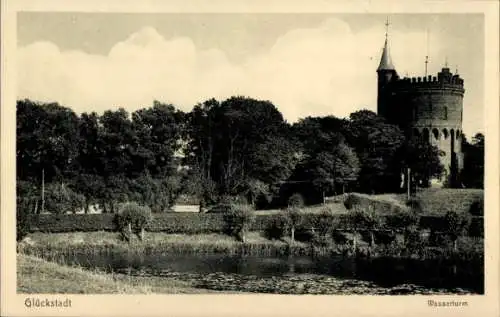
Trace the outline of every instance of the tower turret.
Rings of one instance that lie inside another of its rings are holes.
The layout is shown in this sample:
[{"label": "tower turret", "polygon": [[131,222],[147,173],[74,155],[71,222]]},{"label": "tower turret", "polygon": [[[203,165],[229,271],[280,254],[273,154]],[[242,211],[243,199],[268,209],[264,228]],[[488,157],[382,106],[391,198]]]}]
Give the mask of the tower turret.
[{"label": "tower turret", "polygon": [[390,108],[390,91],[389,87],[390,83],[397,80],[398,76],[394,66],[392,60],[390,53],[388,42],[388,36],[387,29],[389,24],[387,20],[386,24],[386,28],[385,41],[380,62],[377,71],[378,78],[377,111],[378,114],[390,120],[391,111]]}]

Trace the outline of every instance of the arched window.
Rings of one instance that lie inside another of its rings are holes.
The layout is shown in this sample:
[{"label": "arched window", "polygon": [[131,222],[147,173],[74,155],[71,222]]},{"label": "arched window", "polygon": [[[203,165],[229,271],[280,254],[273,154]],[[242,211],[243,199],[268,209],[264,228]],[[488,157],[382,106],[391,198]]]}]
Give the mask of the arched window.
[{"label": "arched window", "polygon": [[460,130],[457,130],[456,133],[456,138],[458,141],[460,134]]},{"label": "arched window", "polygon": [[423,131],[423,140],[427,142],[429,141],[429,130],[426,128],[424,128]]},{"label": "arched window", "polygon": [[450,137],[453,141],[455,138],[455,133],[454,129],[451,129],[450,132]]},{"label": "arched window", "polygon": [[414,138],[419,138],[420,136],[420,131],[416,128],[413,129],[413,134]]},{"label": "arched window", "polygon": [[443,129],[443,138],[446,140],[448,137],[448,130],[447,129]]},{"label": "arched window", "polygon": [[438,141],[439,136],[439,132],[437,128],[434,128],[432,131],[433,135],[436,141],[437,139]]}]

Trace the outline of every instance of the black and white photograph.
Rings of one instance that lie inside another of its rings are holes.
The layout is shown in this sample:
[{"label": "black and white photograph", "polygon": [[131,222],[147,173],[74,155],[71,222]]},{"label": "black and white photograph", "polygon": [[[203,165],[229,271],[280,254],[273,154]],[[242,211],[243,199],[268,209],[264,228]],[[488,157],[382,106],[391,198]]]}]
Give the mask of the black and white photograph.
[{"label": "black and white photograph", "polygon": [[[499,137],[487,133],[488,106],[485,94],[487,42],[484,13],[340,12],[237,12],[233,13],[58,11],[16,11],[15,34],[15,106],[11,133],[15,134],[15,181],[15,236],[15,292],[23,298],[24,307],[71,307],[70,295],[168,295],[173,294],[236,295],[422,295],[421,306],[468,306],[465,295],[485,296],[485,256],[487,215],[485,211],[486,143]],[[38,294],[60,294],[49,300]],[[431,295],[446,295],[433,301]]]}]

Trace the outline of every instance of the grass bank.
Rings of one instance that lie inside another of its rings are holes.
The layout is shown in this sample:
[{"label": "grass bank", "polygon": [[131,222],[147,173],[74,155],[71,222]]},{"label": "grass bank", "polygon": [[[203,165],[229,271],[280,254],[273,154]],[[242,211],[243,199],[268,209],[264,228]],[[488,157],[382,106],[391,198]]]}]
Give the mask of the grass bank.
[{"label": "grass bank", "polygon": [[309,243],[295,242],[292,247],[287,239],[279,240],[269,240],[262,236],[260,232],[248,232],[246,243],[242,243],[227,235],[214,233],[190,235],[182,234],[170,234],[159,232],[148,232],[143,243],[134,238],[130,244],[120,239],[118,233],[103,232],[78,232],[50,234],[42,233],[31,233],[18,246],[19,252],[36,256],[53,258],[58,254],[84,253],[89,254],[127,253],[152,254],[213,254],[275,256],[292,254],[297,255],[307,255],[311,253]]},{"label": "grass bank", "polygon": [[[484,189],[457,189],[437,188],[419,189],[414,197],[420,204],[423,213],[427,215],[442,215],[449,211],[462,212],[468,213],[473,211],[472,208],[477,208],[476,204],[484,201]],[[407,196],[404,194],[385,194],[371,196],[375,199],[391,202],[401,205],[405,205]]]},{"label": "grass bank", "polygon": [[[221,234],[200,234],[196,235],[174,234],[168,234],[159,232],[147,233],[144,241],[133,240],[130,244],[119,239],[119,234],[110,232],[75,232],[57,234],[35,233],[31,234],[22,242],[18,244],[18,252],[43,258],[64,264],[68,264],[65,259],[71,259],[75,254],[98,255],[119,255],[206,254],[247,255],[270,257],[289,255],[306,256],[326,256],[337,255],[352,256],[352,246],[349,242],[344,244],[338,244],[333,241],[321,243],[295,241],[293,245],[287,237],[281,240],[270,240],[266,238],[259,232],[249,232],[245,243],[239,242],[235,238]],[[358,237],[358,255],[362,256],[404,258],[481,260],[484,253],[483,238],[460,237],[458,243],[458,249],[454,250],[451,245],[446,245],[434,247],[424,244],[409,248],[403,243],[403,237],[399,234],[394,243],[387,245],[380,244],[373,247],[368,247],[367,242]]]},{"label": "grass bank", "polygon": [[46,261],[36,257],[19,254],[17,256],[17,291],[20,293],[55,293],[78,294],[136,294],[167,293],[171,294],[180,293],[212,293],[217,291],[196,288],[189,282],[167,277],[157,278],[153,277],[129,276],[122,274],[105,273],[96,270],[92,271],[87,270],[77,267],[69,267],[55,263]]}]

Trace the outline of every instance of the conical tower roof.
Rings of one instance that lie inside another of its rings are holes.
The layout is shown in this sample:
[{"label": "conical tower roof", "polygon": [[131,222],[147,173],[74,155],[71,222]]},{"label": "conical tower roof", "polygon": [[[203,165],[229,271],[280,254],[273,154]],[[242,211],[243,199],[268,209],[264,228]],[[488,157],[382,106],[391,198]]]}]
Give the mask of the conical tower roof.
[{"label": "conical tower roof", "polygon": [[386,37],[383,51],[379,66],[377,69],[377,71],[386,70],[395,70],[395,68],[392,62],[392,61],[389,50],[387,37]]}]

